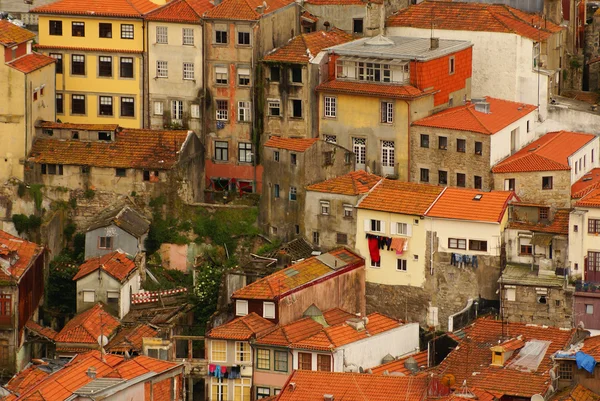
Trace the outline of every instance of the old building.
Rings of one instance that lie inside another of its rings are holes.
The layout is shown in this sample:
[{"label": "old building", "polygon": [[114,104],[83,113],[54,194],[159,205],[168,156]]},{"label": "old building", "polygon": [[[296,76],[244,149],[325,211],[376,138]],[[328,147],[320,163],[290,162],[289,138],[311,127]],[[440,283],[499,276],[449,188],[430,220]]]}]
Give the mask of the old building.
[{"label": "old building", "polygon": [[131,295],[139,293],[141,280],[139,268],[131,256],[119,250],[101,256],[88,259],[80,267],[73,279],[77,284],[77,314],[95,306],[98,301],[106,305],[106,310],[121,319],[129,312],[131,305]]},{"label": "old building", "polygon": [[117,125],[66,124],[49,122],[42,122],[37,127],[39,133],[33,145],[28,161],[32,165],[27,178],[28,182],[44,184],[45,186],[87,190],[91,189],[107,191],[125,195],[137,194],[155,197],[176,190],[184,200],[192,201],[202,199],[202,178],[203,148],[198,136],[193,131],[120,129]]},{"label": "old building", "polygon": [[580,277],[584,282],[600,283],[600,238],[597,237],[600,232],[600,189],[593,189],[574,204],[574,208],[571,212],[569,220],[569,250],[568,248],[569,256],[570,268],[572,275]]},{"label": "old building", "polygon": [[509,322],[517,322],[567,328],[573,327],[573,299],[574,287],[570,286],[565,275],[556,275],[554,270],[541,266],[533,271],[531,265],[517,265],[509,264],[503,271],[498,282],[500,286],[501,316]]},{"label": "old building", "polygon": [[296,370],[303,370],[327,372],[355,372],[381,362],[383,358],[389,354],[401,356],[414,352],[419,346],[419,327],[417,323],[403,323],[379,313],[372,313],[362,318],[338,309],[322,312],[318,308],[312,307],[306,311],[307,317],[292,323],[280,326],[266,334],[258,336],[253,346],[256,357],[253,381],[256,399],[278,394],[281,389],[285,387],[291,373]]},{"label": "old building", "polygon": [[202,18],[203,13],[214,7],[209,1],[178,0],[169,2],[163,6],[144,15],[147,33],[146,44],[148,61],[146,66],[148,78],[148,100],[146,126],[157,129],[176,127],[193,130],[198,133],[202,132],[204,80],[203,49],[204,44]]},{"label": "old building", "polygon": [[0,123],[2,127],[3,143],[0,150],[0,179],[2,183],[12,176],[22,181],[24,177],[24,162],[31,148],[35,132],[35,123],[40,119],[52,121],[55,117],[55,107],[54,96],[55,90],[54,67],[54,59],[37,53],[32,52],[32,44],[36,34],[12,24],[7,20],[0,20],[0,86],[4,95],[0,111]]},{"label": "old building", "polygon": [[262,111],[256,100],[263,95],[259,89],[262,79],[259,60],[272,49],[283,45],[299,32],[298,10],[295,3],[281,0],[224,0],[215,7],[204,13],[205,85],[207,97],[205,110],[207,114],[206,137],[206,177],[207,189],[215,191],[232,190],[261,193],[262,187],[262,168],[257,165],[257,147],[262,129],[259,124],[262,120]]},{"label": "old building", "polygon": [[588,172],[599,165],[599,141],[596,135],[563,131],[546,134],[517,152],[496,164],[492,169],[495,188],[515,191],[522,201],[562,208],[571,206],[571,186]]},{"label": "old building", "polygon": [[139,324],[135,326],[123,328],[110,340],[104,348],[108,353],[123,354],[127,353],[131,356],[143,354],[143,338],[156,338],[159,332],[147,324]]},{"label": "old building", "polygon": [[112,206],[102,212],[91,222],[86,231],[85,259],[102,256],[120,249],[125,253],[134,257],[145,250],[144,242],[148,234],[150,223],[140,211],[131,206]]},{"label": "old building", "polygon": [[340,308],[351,313],[365,313],[364,287],[364,259],[343,247],[318,256],[314,256],[256,281],[233,293],[231,297],[234,304],[234,312],[236,316],[244,316],[253,312],[266,319],[276,323],[287,324],[301,318],[306,310],[313,304],[321,310]]},{"label": "old building", "polygon": [[347,246],[351,249],[355,248],[357,217],[354,209],[360,197],[368,192],[381,181],[382,177],[368,173],[363,170],[357,170],[344,175],[308,186],[305,191],[304,212],[304,234],[305,238],[311,238],[315,232],[319,234],[319,249],[328,250],[338,246]]},{"label": "old building", "polygon": [[[354,170],[354,155],[346,149],[336,144],[320,140],[316,138],[291,138],[271,137],[264,145],[262,152],[262,164],[264,168],[264,183],[260,205],[260,225],[263,231],[273,237],[278,237],[288,241],[303,234],[305,230],[305,186],[321,181],[342,175]],[[320,233],[316,230],[308,238],[316,248],[320,246]]]},{"label": "old building", "polygon": [[526,12],[501,4],[425,1],[420,4],[400,11],[386,20],[386,34],[391,35],[418,37],[428,37],[434,28],[436,35],[443,39],[468,40],[473,43],[473,69],[478,72],[473,76],[472,93],[475,98],[490,95],[503,99],[538,105],[541,117],[545,119],[547,112],[547,105],[553,95],[558,94],[562,79],[561,72],[564,67],[565,53],[566,29],[536,14]]},{"label": "old building", "polygon": [[464,40],[440,40],[436,38],[411,38],[395,36],[378,36],[371,38],[365,38],[329,48],[330,58],[329,80],[319,85],[319,134],[323,140],[336,143],[354,151],[356,159],[356,169],[366,169],[370,172],[384,176],[396,176],[403,180],[409,180],[409,129],[411,122],[429,115],[433,112],[464,101],[470,94],[472,44]]},{"label": "old building", "polygon": [[353,40],[352,36],[334,28],[326,31],[320,31],[296,36],[283,46],[272,51],[263,58],[265,71],[263,75],[264,88],[263,111],[265,140],[272,135],[313,138],[318,131],[319,114],[317,96],[315,89],[327,76],[329,58],[324,54],[320,54],[323,49]]},{"label": "old building", "polygon": [[[557,372],[558,382],[557,389],[573,387],[579,388],[582,393],[586,394],[582,389],[587,389],[587,394],[591,392],[600,392],[600,369],[596,369],[597,365],[592,362],[600,362],[600,354],[598,351],[600,343],[600,337],[596,336],[592,336],[584,339],[578,343],[574,345],[572,349],[557,352],[554,356],[558,366]],[[578,356],[587,359],[586,364],[582,366],[579,362]],[[599,398],[598,394],[593,393],[590,398],[595,399]]]},{"label": "old building", "polygon": [[61,0],[34,8],[30,11],[39,15],[39,43],[36,48],[45,54],[56,59],[56,116],[63,121],[72,123],[116,124],[130,128],[142,128],[145,105],[143,97],[144,89],[144,73],[145,36],[143,14],[156,8],[165,1],[140,0],[133,4],[126,0],[109,0],[91,3],[83,3],[77,0]]},{"label": "old building", "polygon": [[[388,358],[384,358],[385,362],[370,369],[373,375],[388,375],[397,372],[401,373],[406,376],[413,375],[430,367],[429,362],[429,350],[414,353],[407,356],[394,358],[394,355],[389,355]],[[411,365],[412,360],[416,366],[416,371]]]},{"label": "old building", "polygon": [[534,131],[537,124],[537,107],[530,105],[488,97],[451,108],[413,122],[410,131],[410,181],[488,190],[493,189],[491,166],[517,151],[535,139]]},{"label": "old building", "polygon": [[30,361],[32,343],[25,343],[24,329],[29,319],[38,319],[38,309],[43,299],[44,287],[44,263],[45,256],[42,247],[36,244],[11,235],[0,230],[0,279],[2,283],[0,287],[0,366],[2,370],[2,375],[5,379],[21,369]]}]

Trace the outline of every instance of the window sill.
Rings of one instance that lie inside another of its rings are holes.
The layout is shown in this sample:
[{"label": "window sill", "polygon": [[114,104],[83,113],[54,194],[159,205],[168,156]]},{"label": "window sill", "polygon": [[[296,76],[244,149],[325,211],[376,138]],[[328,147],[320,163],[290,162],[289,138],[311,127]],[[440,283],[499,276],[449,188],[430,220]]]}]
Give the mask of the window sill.
[{"label": "window sill", "polygon": [[221,160],[211,159],[212,162],[218,164],[230,164],[231,162],[227,160]]},{"label": "window sill", "polygon": [[269,118],[276,119],[283,119],[283,116],[279,115],[280,116],[272,115],[268,115]]}]

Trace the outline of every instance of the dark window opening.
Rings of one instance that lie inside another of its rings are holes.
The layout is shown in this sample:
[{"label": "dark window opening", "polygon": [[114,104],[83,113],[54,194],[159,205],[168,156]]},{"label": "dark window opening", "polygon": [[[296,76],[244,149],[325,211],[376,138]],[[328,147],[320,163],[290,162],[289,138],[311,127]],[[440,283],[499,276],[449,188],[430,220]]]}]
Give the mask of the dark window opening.
[{"label": "dark window opening", "polygon": [[102,38],[112,38],[112,24],[110,23],[99,23],[99,37]]},{"label": "dark window opening", "polygon": [[72,22],[72,36],[77,37],[84,37],[85,35],[85,26],[84,22]]},{"label": "dark window opening", "polygon": [[49,20],[49,33],[50,35],[54,35],[61,36],[62,34],[62,21],[51,20],[50,22]]}]

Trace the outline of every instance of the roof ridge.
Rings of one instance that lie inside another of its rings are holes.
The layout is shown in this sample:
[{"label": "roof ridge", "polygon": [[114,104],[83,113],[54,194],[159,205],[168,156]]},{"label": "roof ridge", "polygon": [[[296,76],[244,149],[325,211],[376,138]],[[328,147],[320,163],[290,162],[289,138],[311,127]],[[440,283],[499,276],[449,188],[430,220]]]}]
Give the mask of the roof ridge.
[{"label": "roof ridge", "polygon": [[509,32],[514,33],[516,34],[517,32],[511,28],[503,21],[497,16],[501,14],[496,15],[496,12],[491,10],[489,10],[486,6],[486,13],[487,11],[490,15],[492,17],[499,23],[506,28]]},{"label": "roof ridge", "polygon": [[480,119],[475,112],[475,104],[471,103],[466,109],[474,118],[477,122],[482,128],[485,131],[489,134],[494,134],[494,133],[490,131]]}]

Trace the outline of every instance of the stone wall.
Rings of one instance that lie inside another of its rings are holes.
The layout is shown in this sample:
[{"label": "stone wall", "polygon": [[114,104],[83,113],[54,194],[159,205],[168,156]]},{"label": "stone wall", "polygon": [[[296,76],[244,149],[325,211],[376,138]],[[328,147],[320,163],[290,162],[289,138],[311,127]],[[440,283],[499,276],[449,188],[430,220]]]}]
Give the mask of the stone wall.
[{"label": "stone wall", "polygon": [[537,294],[536,287],[516,285],[516,290],[515,301],[502,300],[503,311],[506,317],[509,322],[514,322],[572,328],[573,322],[573,289],[553,288],[549,288],[545,303],[540,303],[539,300],[540,295]]},{"label": "stone wall", "polygon": [[[515,179],[515,191],[518,197],[523,201],[536,203],[553,205],[559,208],[571,207],[571,182],[570,171],[546,171],[542,172],[493,173],[494,184],[494,188],[499,189],[503,189],[505,179]],[[542,189],[542,178],[548,176],[553,176],[553,188],[546,190]]]}]

